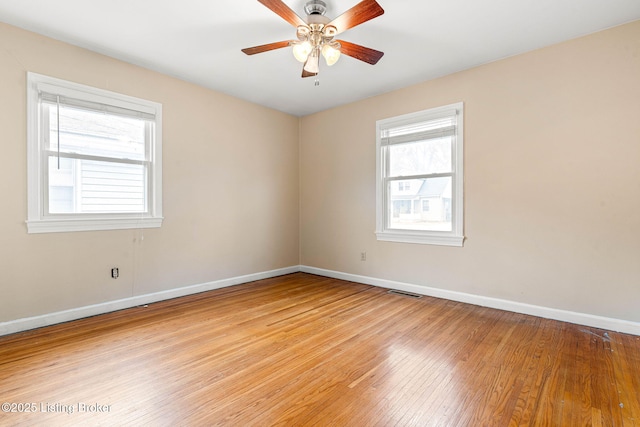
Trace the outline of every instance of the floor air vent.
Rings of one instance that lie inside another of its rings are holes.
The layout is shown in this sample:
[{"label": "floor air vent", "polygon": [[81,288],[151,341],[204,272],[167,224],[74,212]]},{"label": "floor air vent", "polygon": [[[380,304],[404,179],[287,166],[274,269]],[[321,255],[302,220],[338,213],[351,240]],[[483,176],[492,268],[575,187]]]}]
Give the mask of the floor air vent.
[{"label": "floor air vent", "polygon": [[420,298],[423,296],[421,295],[409,292],[397,290],[389,290],[388,293],[391,294],[403,296],[413,298]]}]

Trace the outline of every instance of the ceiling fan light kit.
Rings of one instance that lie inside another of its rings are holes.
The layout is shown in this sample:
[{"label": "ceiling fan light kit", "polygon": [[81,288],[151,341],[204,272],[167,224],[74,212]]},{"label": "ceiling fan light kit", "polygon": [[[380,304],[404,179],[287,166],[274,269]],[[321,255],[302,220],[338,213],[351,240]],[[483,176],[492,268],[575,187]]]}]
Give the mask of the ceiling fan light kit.
[{"label": "ceiling fan light kit", "polygon": [[352,43],[340,40],[333,40],[336,35],[383,14],[385,10],[374,0],[364,0],[332,21],[324,15],[326,11],[326,3],[321,0],[311,0],[307,2],[304,8],[307,15],[305,21],[280,0],[257,0],[261,3],[296,27],[296,40],[284,41],[242,49],[245,54],[251,55],[285,47],[292,46],[293,55],[298,61],[303,63],[302,77],[316,76],[319,72],[319,58],[321,54],[328,66],[334,65],[343,54],[373,65],[377,63],[384,53],[376,50]]}]

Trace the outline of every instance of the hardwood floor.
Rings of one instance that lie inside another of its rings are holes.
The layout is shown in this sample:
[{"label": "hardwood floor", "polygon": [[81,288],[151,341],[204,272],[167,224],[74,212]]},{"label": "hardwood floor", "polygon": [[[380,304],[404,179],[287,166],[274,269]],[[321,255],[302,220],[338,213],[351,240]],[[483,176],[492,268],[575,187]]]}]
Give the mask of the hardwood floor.
[{"label": "hardwood floor", "polygon": [[427,297],[416,299],[389,294],[384,289],[301,273],[297,273],[85,319],[0,338],[0,400],[16,411],[30,409],[34,413],[0,412],[0,425],[134,425],[173,426],[228,425],[237,426],[301,425],[370,426],[640,426],[640,337]]}]

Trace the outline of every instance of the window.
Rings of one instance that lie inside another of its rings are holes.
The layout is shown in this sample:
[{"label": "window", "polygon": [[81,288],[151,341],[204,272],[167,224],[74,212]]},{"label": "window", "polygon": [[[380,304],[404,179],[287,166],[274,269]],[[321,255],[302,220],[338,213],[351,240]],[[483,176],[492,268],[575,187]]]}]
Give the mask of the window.
[{"label": "window", "polygon": [[377,139],[377,157],[376,232],[378,240],[398,242],[462,246],[464,238],[463,233],[463,103],[459,103],[378,121],[376,125]]},{"label": "window", "polygon": [[156,103],[61,80],[28,72],[28,215],[27,226],[30,233],[160,227],[162,222],[161,141],[162,106]]}]

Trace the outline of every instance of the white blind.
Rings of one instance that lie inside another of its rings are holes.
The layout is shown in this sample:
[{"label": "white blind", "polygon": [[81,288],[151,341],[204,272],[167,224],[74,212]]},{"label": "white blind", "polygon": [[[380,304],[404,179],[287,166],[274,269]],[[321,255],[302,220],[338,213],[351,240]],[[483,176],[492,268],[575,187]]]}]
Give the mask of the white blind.
[{"label": "white blind", "polygon": [[448,110],[433,117],[428,118],[422,121],[405,124],[400,123],[386,127],[381,129],[381,145],[392,145],[440,138],[448,136],[454,136],[456,133],[456,110]]},{"label": "white blind", "polygon": [[41,102],[56,103],[72,107],[85,109],[93,111],[102,111],[106,113],[128,117],[137,118],[154,121],[156,116],[156,111],[153,107],[136,102],[130,98],[126,99],[122,96],[118,98],[100,94],[95,92],[90,93],[77,89],[41,82],[37,84],[37,89]]},{"label": "white blind", "polygon": [[44,92],[40,92],[40,96],[41,102],[49,103],[50,104],[71,107],[91,111],[97,111],[113,115],[140,119],[150,121],[155,120],[155,115],[151,113],[98,102],[84,100],[72,98],[67,96]]}]

